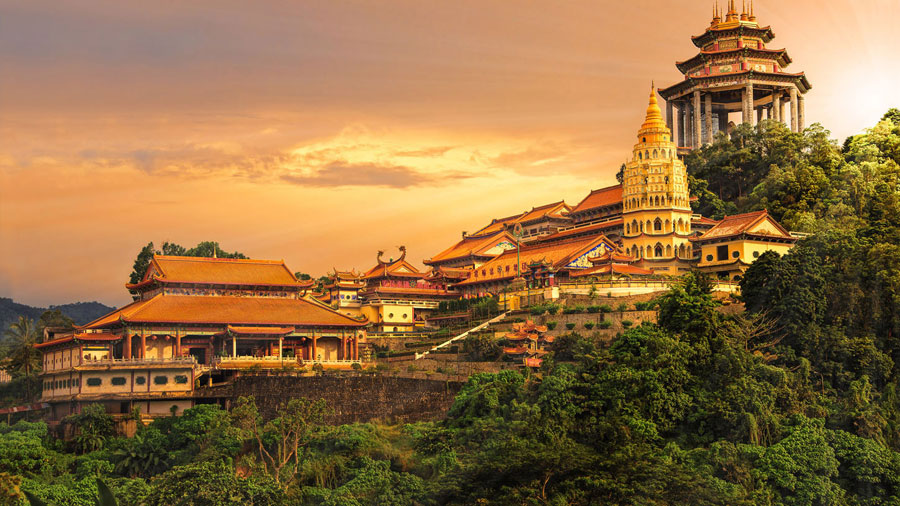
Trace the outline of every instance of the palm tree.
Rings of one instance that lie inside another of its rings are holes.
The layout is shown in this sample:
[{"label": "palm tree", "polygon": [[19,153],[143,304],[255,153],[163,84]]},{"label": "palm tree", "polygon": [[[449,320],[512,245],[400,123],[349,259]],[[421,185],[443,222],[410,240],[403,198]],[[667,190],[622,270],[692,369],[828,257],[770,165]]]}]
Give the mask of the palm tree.
[{"label": "palm tree", "polygon": [[[28,379],[40,372],[42,355],[34,346],[38,341],[38,333],[33,320],[20,316],[17,322],[11,324],[5,333],[7,340],[1,353],[0,367],[9,372],[12,377],[16,378],[23,377]],[[30,398],[28,383],[26,380],[26,398]]]}]

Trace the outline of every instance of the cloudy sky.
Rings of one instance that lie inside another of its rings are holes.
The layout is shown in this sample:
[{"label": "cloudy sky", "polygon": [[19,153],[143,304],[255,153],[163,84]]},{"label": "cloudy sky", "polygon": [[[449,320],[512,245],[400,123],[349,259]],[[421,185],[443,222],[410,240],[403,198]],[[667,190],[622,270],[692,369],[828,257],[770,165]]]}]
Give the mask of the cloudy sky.
[{"label": "cloudy sky", "polygon": [[[650,80],[664,87],[680,79],[674,63],[697,53],[689,38],[704,31],[712,14],[710,1],[421,1],[107,1],[57,2],[0,0],[0,295],[40,306],[92,299],[118,306],[130,300],[123,286],[137,251],[149,241],[192,245],[207,239],[257,258],[284,259],[291,268],[319,275],[333,268],[369,268],[377,250],[406,245],[415,260],[429,257],[490,220],[562,198],[574,205],[592,189],[612,183],[619,164],[627,157],[643,115]],[[754,8],[761,24],[773,26],[777,38],[768,46],[788,49],[794,61],[789,71],[805,71],[814,87],[807,97],[807,122],[822,122],[839,140],[872,125],[897,99],[900,0],[758,0]]]}]

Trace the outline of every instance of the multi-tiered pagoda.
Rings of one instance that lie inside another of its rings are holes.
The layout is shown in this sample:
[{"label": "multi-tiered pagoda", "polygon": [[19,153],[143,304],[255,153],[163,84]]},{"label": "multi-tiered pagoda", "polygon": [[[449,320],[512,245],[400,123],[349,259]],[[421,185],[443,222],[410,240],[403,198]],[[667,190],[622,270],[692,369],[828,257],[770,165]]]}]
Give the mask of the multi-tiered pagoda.
[{"label": "multi-tiered pagoda", "polygon": [[659,89],[659,94],[667,101],[667,122],[681,150],[694,149],[711,142],[716,132],[727,131],[730,112],[741,112],[741,122],[754,124],[763,119],[773,119],[787,123],[785,104],[790,103],[790,127],[795,132],[802,131],[804,123],[804,95],[812,87],[803,72],[791,73],[783,71],[792,61],[785,49],[769,49],[765,46],[775,37],[771,27],[761,27],[754,14],[752,4],[748,13],[745,3],[740,15],[736,10],[734,0],[729,0],[728,11],[723,19],[717,6],[710,25],[702,35],[692,37],[692,43],[701,50],[696,56],[676,64],[678,70],[684,74],[684,80],[667,88]]}]

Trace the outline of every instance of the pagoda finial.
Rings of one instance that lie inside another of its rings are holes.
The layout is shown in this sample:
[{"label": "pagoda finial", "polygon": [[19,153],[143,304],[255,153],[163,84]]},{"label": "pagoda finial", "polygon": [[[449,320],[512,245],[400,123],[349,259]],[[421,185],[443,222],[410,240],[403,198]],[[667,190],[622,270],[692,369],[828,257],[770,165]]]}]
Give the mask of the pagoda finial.
[{"label": "pagoda finial", "polygon": [[750,9],[749,21],[754,22],[756,22],[757,19],[754,12],[754,0],[751,0]]},{"label": "pagoda finial", "polygon": [[662,114],[657,101],[655,89],[655,82],[651,80],[651,85],[649,97],[649,103],[646,112],[646,117],[641,129],[654,128],[664,128],[666,125],[662,118]]},{"label": "pagoda finial", "polygon": [[749,21],[749,17],[747,11],[746,0],[743,0],[742,6],[742,10],[740,16],[740,20],[743,21]]}]

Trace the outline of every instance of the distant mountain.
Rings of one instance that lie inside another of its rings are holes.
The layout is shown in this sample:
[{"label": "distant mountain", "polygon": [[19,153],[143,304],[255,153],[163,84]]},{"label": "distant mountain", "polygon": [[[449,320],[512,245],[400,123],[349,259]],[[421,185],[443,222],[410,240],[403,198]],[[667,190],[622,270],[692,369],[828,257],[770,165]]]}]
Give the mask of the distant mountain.
[{"label": "distant mountain", "polygon": [[[98,302],[78,302],[61,305],[51,305],[48,309],[57,309],[80,325],[87,323],[116,309]],[[18,303],[9,298],[0,298],[0,335],[21,316],[32,319],[36,321],[48,308],[34,307]]]}]

